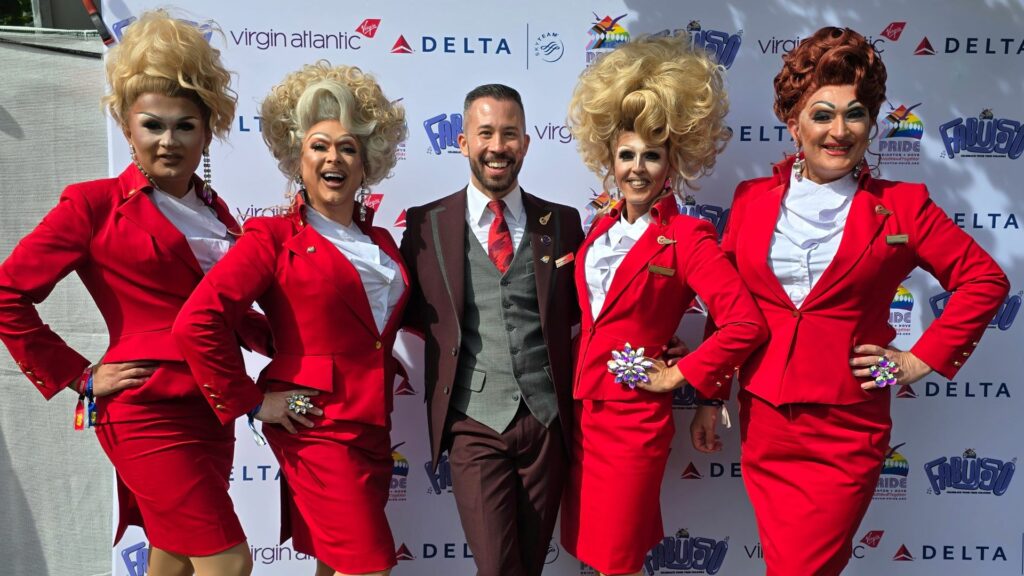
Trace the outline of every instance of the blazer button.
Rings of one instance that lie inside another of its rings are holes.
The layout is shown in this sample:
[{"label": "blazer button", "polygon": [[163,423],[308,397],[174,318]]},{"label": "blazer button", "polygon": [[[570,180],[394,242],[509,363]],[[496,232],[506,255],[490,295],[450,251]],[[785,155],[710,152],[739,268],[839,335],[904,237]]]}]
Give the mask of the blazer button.
[{"label": "blazer button", "polygon": [[953,364],[955,367],[959,367],[962,366],[962,363],[958,361],[954,361]]},{"label": "blazer button", "polygon": [[966,352],[962,352],[962,356],[965,357],[969,357],[970,353],[965,351]]},{"label": "blazer button", "polygon": [[212,386],[209,384],[202,384],[203,388],[208,389],[212,389]]},{"label": "blazer button", "polygon": [[443,393],[446,395],[448,395],[450,391],[449,387],[447,386],[446,385],[443,389]]},{"label": "blazer button", "polygon": [[721,387],[722,386],[722,382],[720,381],[716,381],[715,384],[717,387]]},{"label": "blazer button", "polygon": [[225,406],[221,404],[214,405],[216,410],[222,410],[220,411],[226,410],[226,408]]},{"label": "blazer button", "polygon": [[383,345],[381,341],[379,341],[379,340],[375,342],[375,347],[378,351],[379,350],[381,349]]},{"label": "blazer button", "polygon": [[451,350],[451,354],[453,357],[458,355],[458,348],[454,347]]},{"label": "blazer button", "polygon": [[794,309],[792,312],[792,316],[796,318],[799,318],[801,314],[799,310]]},{"label": "blazer button", "polygon": [[35,384],[40,386],[44,385],[44,382],[40,380],[36,380],[38,381],[35,381]]},{"label": "blazer button", "polygon": [[214,399],[219,399],[220,397],[219,395],[214,393],[210,393],[209,396],[209,398]]},{"label": "blazer button", "polygon": [[974,347],[977,347],[979,343],[978,341],[973,341],[971,345]]}]

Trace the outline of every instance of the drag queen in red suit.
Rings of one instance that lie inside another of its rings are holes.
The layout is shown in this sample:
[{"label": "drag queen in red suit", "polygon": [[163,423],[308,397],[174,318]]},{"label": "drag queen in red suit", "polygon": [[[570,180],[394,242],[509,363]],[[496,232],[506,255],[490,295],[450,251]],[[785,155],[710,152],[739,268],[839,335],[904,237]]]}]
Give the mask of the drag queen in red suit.
[{"label": "drag queen in red suit", "polygon": [[[784,58],[783,70],[775,77],[775,113],[787,125],[799,153],[776,166],[772,176],[743,182],[737,187],[722,247],[734,262],[769,323],[770,339],[740,370],[743,478],[756,514],[769,576],[838,575],[851,557],[852,538],[872,498],[890,438],[890,389],[892,384],[910,384],[934,370],[951,380],[970,355],[1008,290],[1007,279],[993,259],[933,203],[924,185],[875,179],[864,159],[871,132],[885,97],[886,69],[869,42],[853,30],[832,27],[821,29]],[[890,304],[901,281],[920,266],[954,294],[940,319],[934,321],[909,352],[889,347],[896,333],[888,323]]]},{"label": "drag queen in red suit", "polygon": [[[389,439],[392,386],[396,368],[392,350],[407,296],[408,278],[397,247],[388,230],[372,226],[373,213],[361,202],[368,186],[384,180],[395,165],[397,146],[406,136],[404,109],[391,105],[373,78],[356,68],[318,62],[290,74],[265,98],[261,110],[263,136],[283,173],[300,185],[291,210],[282,216],[249,219],[235,249],[205,278],[180,314],[173,330],[201,386],[217,394],[218,415],[225,424],[245,413],[268,424],[262,428],[282,468],[282,540],[291,535],[294,549],[318,559],[316,575],[387,574],[396,561],[394,542],[385,513],[393,464]],[[231,337],[245,311],[256,300],[270,321],[276,349],[273,359],[254,384]]]},{"label": "drag queen in red suit", "polygon": [[[676,196],[665,184],[682,185],[710,171],[728,136],[723,120],[728,107],[719,70],[704,52],[692,52],[679,38],[647,39],[625,45],[601,59],[582,74],[570,105],[570,121],[586,164],[606,181],[613,178],[622,198],[606,214],[597,219],[577,254],[575,280],[582,313],[581,332],[577,340],[574,385],[576,416],[572,464],[562,512],[562,543],[569,552],[602,574],[639,574],[645,553],[664,536],[660,507],[661,484],[674,431],[669,391],[690,383],[704,402],[690,429],[695,448],[709,452],[721,448],[715,432],[718,409],[727,397],[733,372],[766,336],[764,321],[740,279],[719,248],[714,228],[709,223],[679,213]],[[622,359],[613,368],[608,361],[635,352],[656,350],[673,336],[694,296],[699,295],[712,313],[723,318],[718,331],[671,368],[659,359],[636,359],[646,364],[646,376],[633,381]]]},{"label": "drag queen in red suit", "polygon": [[[104,100],[128,141],[133,161],[118,177],[70,185],[38,227],[22,240],[0,267],[0,337],[22,370],[47,399],[68,388],[95,401],[96,436],[116,469],[120,515],[117,540],[129,524],[142,525],[151,545],[148,570],[153,575],[249,574],[252,560],[227,490],[234,449],[234,429],[219,422],[205,402],[172,336],[171,327],[178,311],[205,273],[224,254],[240,231],[225,204],[205,181],[194,174],[202,158],[209,173],[207,149],[213,136],[225,137],[234,118],[235,97],[218,55],[198,29],[158,11],[145,14],[126,29],[122,42],[107,55],[106,72],[110,92]],[[109,329],[109,348],[97,363],[91,364],[44,324],[34,309],[69,272],[77,273],[95,301]],[[266,351],[270,334],[261,315],[246,312],[236,329],[251,346]],[[237,350],[237,338],[233,334],[230,345]]]}]

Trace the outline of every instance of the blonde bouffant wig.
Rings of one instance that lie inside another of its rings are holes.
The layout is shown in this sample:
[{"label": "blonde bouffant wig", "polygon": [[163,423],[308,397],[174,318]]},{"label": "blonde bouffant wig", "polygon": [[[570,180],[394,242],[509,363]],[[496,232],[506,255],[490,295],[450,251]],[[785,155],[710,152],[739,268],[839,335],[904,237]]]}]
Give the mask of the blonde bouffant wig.
[{"label": "blonde bouffant wig", "polygon": [[712,171],[718,154],[722,151],[731,134],[724,121],[728,110],[728,100],[723,83],[722,69],[705,51],[691,49],[686,37],[642,37],[603,56],[582,73],[570,101],[568,120],[585,164],[601,177],[606,187],[612,175],[614,147],[620,132],[634,132],[650,146],[666,146],[673,171],[672,178],[675,190],[681,183],[694,188],[693,181]]},{"label": "blonde bouffant wig", "polygon": [[194,100],[202,110],[209,132],[221,139],[227,135],[234,120],[237,96],[230,86],[230,74],[221,64],[219,51],[211,46],[200,29],[193,24],[173,18],[164,10],[147,11],[126,28],[121,42],[108,52],[105,68],[110,91],[102,100],[114,119],[124,126],[127,121],[127,112],[139,96],[150,92],[172,97],[184,97]]},{"label": "blonde bouffant wig", "polygon": [[331,66],[329,62],[319,61],[289,74],[277,85],[273,87],[261,106],[262,134],[281,171],[291,179],[299,174],[302,143],[307,131],[317,123],[327,120],[338,120],[359,140],[363,156],[365,185],[374,185],[389,176],[397,161],[396,154],[398,144],[406,139],[405,110],[387,99],[374,77],[353,66]]}]

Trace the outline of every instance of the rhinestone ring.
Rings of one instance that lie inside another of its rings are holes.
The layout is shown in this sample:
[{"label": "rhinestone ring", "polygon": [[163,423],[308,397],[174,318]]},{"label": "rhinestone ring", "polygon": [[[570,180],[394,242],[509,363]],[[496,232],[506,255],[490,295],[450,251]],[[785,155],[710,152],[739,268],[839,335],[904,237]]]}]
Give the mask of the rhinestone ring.
[{"label": "rhinestone ring", "polygon": [[297,415],[305,415],[313,405],[309,396],[302,394],[296,394],[289,395],[286,399],[288,403],[288,409]]},{"label": "rhinestone ring", "polygon": [[896,374],[899,372],[900,368],[896,362],[885,356],[879,357],[878,362],[870,367],[870,374],[878,388],[883,388],[897,384],[897,378]]}]

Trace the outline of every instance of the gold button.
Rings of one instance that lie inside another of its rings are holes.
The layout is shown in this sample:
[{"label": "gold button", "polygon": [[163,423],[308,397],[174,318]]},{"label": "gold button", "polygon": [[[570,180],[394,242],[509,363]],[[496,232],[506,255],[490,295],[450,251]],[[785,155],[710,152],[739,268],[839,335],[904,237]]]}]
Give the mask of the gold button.
[{"label": "gold button", "polygon": [[34,382],[36,383],[34,384],[39,385],[44,385],[44,382],[40,380],[38,380]]},{"label": "gold button", "polygon": [[443,393],[446,395],[448,395],[450,391],[449,388],[450,387],[445,386],[443,389]]},{"label": "gold button", "polygon": [[219,399],[220,397],[220,396],[214,393],[210,393],[209,396],[212,399]]},{"label": "gold button", "polygon": [[378,341],[375,342],[375,348],[378,349],[378,350],[382,348],[383,344],[382,342],[378,340]]},{"label": "gold button", "polygon": [[225,406],[221,404],[214,405],[216,410],[220,410],[222,411],[226,409],[226,407]]},{"label": "gold button", "polygon": [[800,311],[798,310],[793,310],[792,312],[792,316],[796,318],[799,318],[800,316]]},{"label": "gold button", "polygon": [[954,361],[953,364],[955,367],[959,367],[962,366],[962,363],[958,361]]},{"label": "gold button", "polygon": [[315,253],[316,249],[314,246],[309,246],[307,249],[307,253]]},{"label": "gold button", "polygon": [[973,341],[971,345],[974,347],[978,346],[979,342],[977,341]]},{"label": "gold button", "polygon": [[963,358],[964,357],[969,357],[970,353],[965,351],[965,352],[962,353]]},{"label": "gold button", "polygon": [[715,383],[717,387],[721,387],[722,386],[722,382],[718,381]]},{"label": "gold button", "polygon": [[212,389],[212,386],[209,384],[203,384],[202,386],[207,389]]}]

